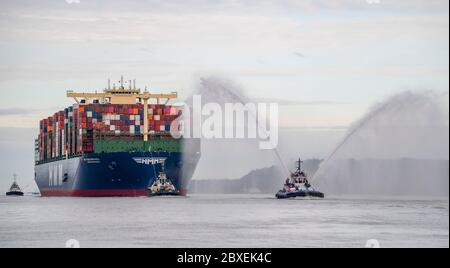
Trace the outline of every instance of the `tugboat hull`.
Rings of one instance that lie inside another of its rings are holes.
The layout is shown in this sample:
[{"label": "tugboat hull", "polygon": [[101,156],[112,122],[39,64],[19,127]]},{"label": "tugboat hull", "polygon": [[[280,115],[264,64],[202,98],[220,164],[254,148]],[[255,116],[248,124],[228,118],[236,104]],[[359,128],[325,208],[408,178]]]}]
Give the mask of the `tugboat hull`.
[{"label": "tugboat hull", "polygon": [[167,191],[158,191],[160,192],[150,193],[149,192],[149,197],[164,196],[182,196],[182,194],[178,191],[173,192]]},{"label": "tugboat hull", "polygon": [[7,191],[6,196],[22,196],[25,194],[22,192],[8,192]]},{"label": "tugboat hull", "polygon": [[303,191],[285,192],[279,191],[275,196],[276,198],[281,199],[295,198],[299,197],[304,198],[308,197],[319,198],[321,199],[325,197],[326,196],[322,193],[314,190],[315,191]]}]

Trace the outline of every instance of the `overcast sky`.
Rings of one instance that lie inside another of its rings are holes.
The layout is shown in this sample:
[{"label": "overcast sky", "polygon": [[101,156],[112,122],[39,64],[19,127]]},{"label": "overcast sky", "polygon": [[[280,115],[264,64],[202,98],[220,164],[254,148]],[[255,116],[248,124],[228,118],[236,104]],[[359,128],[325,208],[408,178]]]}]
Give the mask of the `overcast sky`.
[{"label": "overcast sky", "polygon": [[[222,1],[147,1],[127,0],[94,1],[82,0],[8,1],[0,0],[0,88],[4,93],[1,99],[0,126],[35,127],[37,119],[50,111],[72,104],[64,95],[67,89],[92,90],[104,88],[108,77],[119,79],[120,73],[154,90],[178,90],[182,96],[188,96],[200,77],[213,74],[229,77],[242,86],[252,98],[263,97],[315,103],[307,106],[285,109],[282,123],[291,126],[338,126],[347,125],[356,119],[374,102],[407,88],[423,88],[448,91],[448,56],[449,38],[448,1],[443,0],[360,0]],[[288,115],[299,113],[305,115],[300,118]]]},{"label": "overcast sky", "polygon": [[[429,89],[437,91],[449,91],[449,0],[306,0],[268,1],[260,0],[238,1],[203,0],[163,1],[113,0],[106,1],[72,0],[18,0],[12,1],[0,0],[0,128],[36,128],[40,118],[73,103],[65,97],[65,90],[98,90],[104,88],[108,77],[118,80],[121,74],[130,79],[136,78],[139,86],[149,85],[150,90],[163,91],[177,90],[183,98],[189,95],[201,77],[211,75],[227,77],[242,87],[252,99],[275,99],[287,105],[281,108],[281,125],[285,127],[345,128],[362,116],[372,104],[406,89]],[[323,157],[328,148],[318,148],[315,155]]]}]

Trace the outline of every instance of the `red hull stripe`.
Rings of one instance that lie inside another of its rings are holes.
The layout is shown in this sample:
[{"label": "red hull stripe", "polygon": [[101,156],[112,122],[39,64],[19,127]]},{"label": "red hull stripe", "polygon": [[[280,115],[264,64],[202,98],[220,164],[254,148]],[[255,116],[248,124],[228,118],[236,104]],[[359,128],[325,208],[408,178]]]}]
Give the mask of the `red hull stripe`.
[{"label": "red hull stripe", "polygon": [[181,189],[180,192],[181,195],[183,196],[187,196],[187,189]]},{"label": "red hull stripe", "polygon": [[138,189],[134,190],[130,189],[115,189],[93,190],[58,190],[43,189],[41,192],[41,196],[47,197],[50,196],[63,196],[86,197],[100,197],[117,196],[130,197],[147,196],[148,193],[146,189]]},{"label": "red hull stripe", "polygon": [[[62,196],[85,197],[111,197],[109,196],[134,197],[147,196],[149,192],[145,189],[138,189],[134,190],[126,189],[117,189],[95,190],[60,190],[42,189],[41,192],[41,196],[45,197]],[[183,196],[187,196],[187,191],[188,190],[184,189],[180,191]]]}]

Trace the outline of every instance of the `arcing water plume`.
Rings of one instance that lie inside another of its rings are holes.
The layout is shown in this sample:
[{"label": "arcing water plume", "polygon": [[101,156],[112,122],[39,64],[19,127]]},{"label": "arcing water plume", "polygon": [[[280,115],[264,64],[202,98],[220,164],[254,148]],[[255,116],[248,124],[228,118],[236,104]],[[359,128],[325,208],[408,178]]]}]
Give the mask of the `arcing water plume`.
[{"label": "arcing water plume", "polygon": [[[254,168],[261,167],[261,163],[265,163],[265,166],[269,166],[274,165],[274,156],[275,158],[275,164],[282,166],[286,170],[287,170],[282,161],[278,151],[276,149],[266,151],[266,152],[259,150],[255,140],[247,139],[219,140],[202,140],[203,154],[199,169],[200,174],[207,169],[215,169],[214,164],[204,164],[208,161],[212,162],[213,157],[219,156],[227,161],[221,165],[235,163],[236,167],[238,164],[243,165],[247,164],[247,170],[241,173],[243,175]],[[201,78],[199,84],[193,94],[201,96],[203,104],[208,103],[216,103],[223,106],[227,103],[240,104],[245,104],[251,102],[242,89],[231,81],[226,79],[211,76],[209,77]],[[258,120],[256,114],[248,111],[248,116],[250,120]],[[266,131],[261,126],[257,121],[257,126],[262,131]],[[187,102],[189,106],[192,106],[189,98]],[[223,168],[218,168],[218,170],[225,173]],[[215,152],[210,155],[205,155],[209,152]],[[230,178],[225,174],[223,178]],[[238,127],[246,127],[244,126],[235,126]],[[211,172],[204,172],[206,174]]]},{"label": "arcing water plume", "polygon": [[408,91],[394,96],[382,103],[377,105],[365,116],[351,127],[348,133],[323,163],[313,179],[324,191],[336,194],[420,195],[431,195],[448,196],[448,178],[449,132],[448,101],[448,94],[439,94],[431,92],[414,92]]},{"label": "arcing water plume", "polygon": [[221,104],[224,104],[228,102],[237,103],[245,103],[249,102],[249,99],[244,92],[242,88],[236,85],[230,80],[216,77],[204,77],[200,78],[200,82],[196,91],[194,94],[201,95],[203,100],[206,102],[217,102]]}]

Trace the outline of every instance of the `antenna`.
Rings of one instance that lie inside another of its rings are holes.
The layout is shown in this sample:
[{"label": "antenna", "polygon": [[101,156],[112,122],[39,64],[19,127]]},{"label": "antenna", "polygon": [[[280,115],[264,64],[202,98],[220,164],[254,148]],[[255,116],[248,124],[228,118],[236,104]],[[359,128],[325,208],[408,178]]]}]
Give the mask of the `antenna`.
[{"label": "antenna", "polygon": [[123,75],[121,75],[121,81],[120,79],[121,85],[121,89],[124,89],[124,86]]},{"label": "antenna", "polygon": [[15,174],[13,174],[13,179],[15,184],[16,182],[17,175]]},{"label": "antenna", "polygon": [[131,91],[132,87],[132,80],[129,80],[129,88]]},{"label": "antenna", "polygon": [[298,163],[298,171],[302,171],[301,166],[301,165],[303,162],[301,159],[300,157],[297,163]]},{"label": "antenna", "polygon": [[136,89],[136,79],[134,79],[133,82],[133,89]]},{"label": "antenna", "polygon": [[108,90],[110,90],[110,82],[111,84],[110,78],[108,78]]}]

